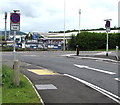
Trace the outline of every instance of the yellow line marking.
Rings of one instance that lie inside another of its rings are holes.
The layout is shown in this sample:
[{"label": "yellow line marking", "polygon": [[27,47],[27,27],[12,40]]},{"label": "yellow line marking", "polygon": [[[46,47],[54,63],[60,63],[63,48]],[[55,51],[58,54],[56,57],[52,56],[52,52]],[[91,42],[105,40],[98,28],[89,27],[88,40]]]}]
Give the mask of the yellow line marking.
[{"label": "yellow line marking", "polygon": [[56,73],[50,70],[46,69],[28,69],[28,71],[32,72],[39,75],[58,75],[58,73]]}]

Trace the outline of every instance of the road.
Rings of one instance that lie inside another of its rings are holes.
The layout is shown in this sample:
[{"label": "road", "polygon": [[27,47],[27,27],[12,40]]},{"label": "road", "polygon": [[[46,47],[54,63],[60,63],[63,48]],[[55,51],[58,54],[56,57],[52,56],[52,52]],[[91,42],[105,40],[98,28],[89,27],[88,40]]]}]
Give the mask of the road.
[{"label": "road", "polygon": [[[113,97],[117,97],[118,100],[119,98],[119,94],[118,87],[119,89],[118,83],[119,85],[118,74],[118,63],[114,62],[109,62],[98,60],[85,59],[70,57],[71,58],[67,57],[61,55],[69,54],[69,53],[69,52],[18,52],[16,55],[16,58],[22,61],[24,61],[28,63],[37,65],[51,70],[55,72],[57,72],[61,74],[66,74],[71,77],[74,78],[80,79],[85,81],[98,87],[99,88],[103,89],[108,92],[106,92],[106,93]],[[9,59],[13,60],[13,53],[11,52],[4,52],[2,57],[4,58],[2,59]],[[70,52],[70,53],[73,53],[75,52]]]}]

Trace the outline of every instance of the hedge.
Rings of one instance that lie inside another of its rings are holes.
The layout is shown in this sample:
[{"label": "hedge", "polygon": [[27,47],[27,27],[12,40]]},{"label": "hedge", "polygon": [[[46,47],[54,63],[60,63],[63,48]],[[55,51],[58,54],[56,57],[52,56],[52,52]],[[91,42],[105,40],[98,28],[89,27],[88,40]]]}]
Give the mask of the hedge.
[{"label": "hedge", "polygon": [[[80,32],[82,33],[78,33],[77,36],[72,35],[70,41],[69,39],[68,47],[70,50],[74,50],[76,49],[76,45],[79,45],[80,50],[94,50],[105,49],[106,47],[106,33],[96,33],[92,32],[94,33],[86,32]],[[115,49],[116,46],[120,46],[120,33],[109,33],[109,49]]]}]

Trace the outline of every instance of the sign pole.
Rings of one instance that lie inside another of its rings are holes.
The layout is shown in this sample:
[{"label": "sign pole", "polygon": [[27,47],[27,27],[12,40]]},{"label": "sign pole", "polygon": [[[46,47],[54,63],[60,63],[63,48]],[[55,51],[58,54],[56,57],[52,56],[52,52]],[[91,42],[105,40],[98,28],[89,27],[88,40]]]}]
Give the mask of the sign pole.
[{"label": "sign pole", "polygon": [[106,48],[106,56],[108,56],[108,31],[107,33],[107,37]]},{"label": "sign pole", "polygon": [[108,42],[108,32],[110,32],[110,21],[113,19],[107,19],[103,21],[106,21],[105,28],[106,26],[106,32],[107,36],[106,39],[107,37],[106,44],[106,56],[108,56],[108,45],[109,47]]},{"label": "sign pole", "polygon": [[14,55],[14,62],[16,59],[16,52],[15,45],[16,35],[16,31],[14,31],[14,47],[13,51]]},{"label": "sign pole", "polygon": [[13,48],[13,61],[14,65],[13,63],[14,73],[14,84],[15,86],[19,86],[20,80],[19,67],[19,62],[20,61],[16,60],[16,50],[15,45],[16,47],[16,32],[20,30],[20,13],[15,13],[20,11],[18,10],[14,10],[14,13],[11,13],[10,18],[10,30],[14,31],[14,35]]}]

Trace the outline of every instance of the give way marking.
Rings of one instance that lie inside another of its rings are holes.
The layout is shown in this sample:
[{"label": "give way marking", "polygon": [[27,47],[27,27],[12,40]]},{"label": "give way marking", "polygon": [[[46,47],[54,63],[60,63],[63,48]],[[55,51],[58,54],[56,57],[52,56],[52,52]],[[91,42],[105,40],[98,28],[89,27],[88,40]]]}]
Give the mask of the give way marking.
[{"label": "give way marking", "polygon": [[116,74],[116,73],[104,70],[94,68],[87,66],[83,65],[79,65],[75,64],[73,65],[80,68],[83,68],[95,71],[108,74],[112,75]]}]

